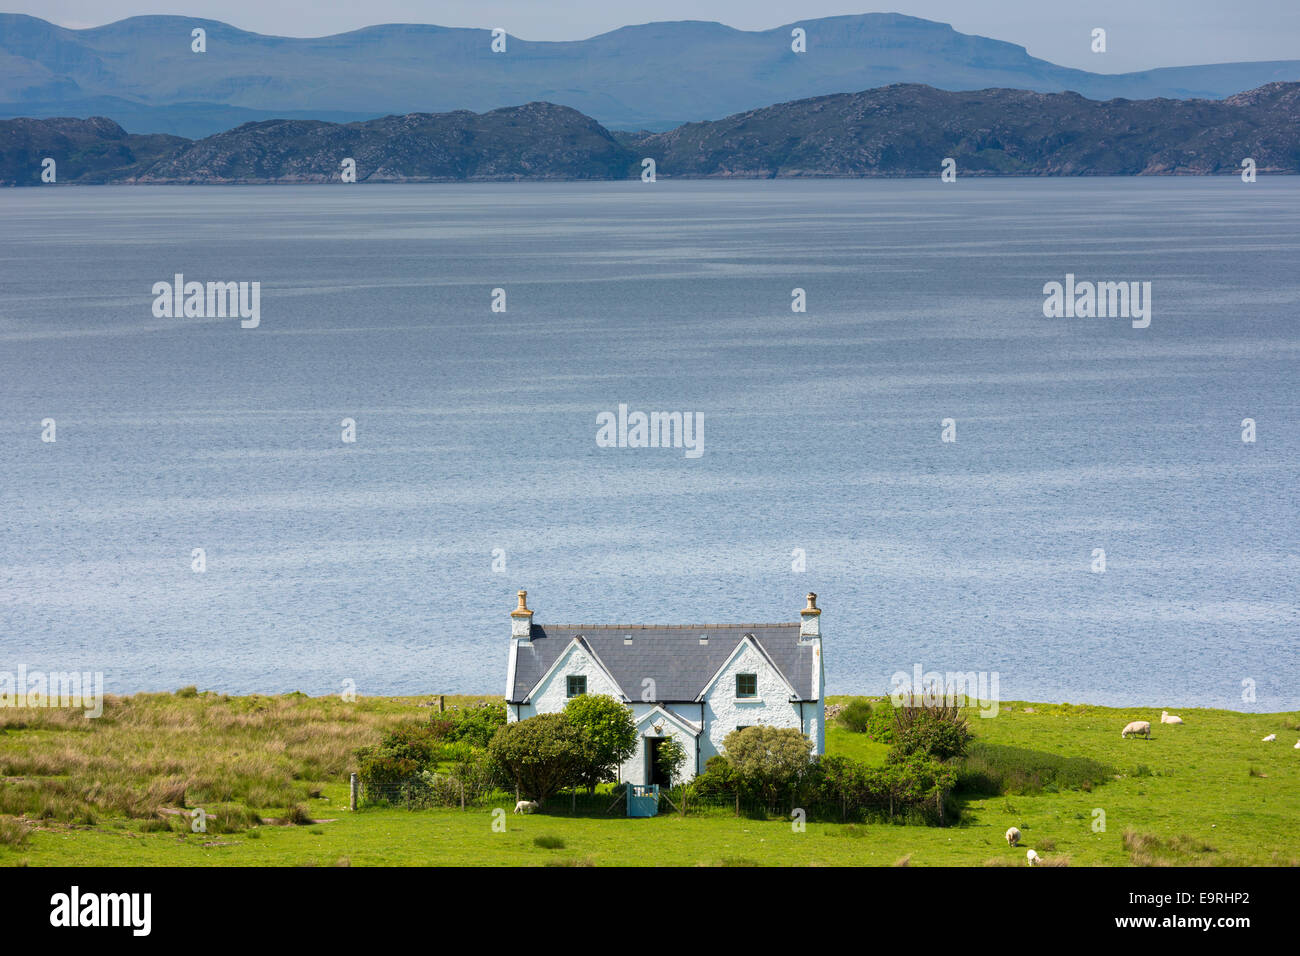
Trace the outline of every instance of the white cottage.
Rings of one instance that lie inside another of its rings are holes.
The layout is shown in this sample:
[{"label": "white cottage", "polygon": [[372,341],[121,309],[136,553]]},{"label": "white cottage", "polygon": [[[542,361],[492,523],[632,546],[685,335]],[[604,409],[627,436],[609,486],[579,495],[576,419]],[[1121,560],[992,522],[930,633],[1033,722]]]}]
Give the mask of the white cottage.
[{"label": "white cottage", "polygon": [[687,781],[702,771],[708,759],[722,751],[725,736],[737,729],[757,724],[798,729],[813,742],[813,754],[824,753],[824,668],[816,594],[809,593],[799,623],[699,626],[619,625],[543,626],[533,622],[533,611],[526,606],[526,591],[519,591],[512,621],[506,692],[507,720],[514,721],[563,709],[568,699],[584,693],[608,694],[631,708],[640,739],[637,751],[621,768],[620,779],[633,784],[667,784],[656,769],[655,755],[661,739],[674,735],[689,757],[681,775]]}]

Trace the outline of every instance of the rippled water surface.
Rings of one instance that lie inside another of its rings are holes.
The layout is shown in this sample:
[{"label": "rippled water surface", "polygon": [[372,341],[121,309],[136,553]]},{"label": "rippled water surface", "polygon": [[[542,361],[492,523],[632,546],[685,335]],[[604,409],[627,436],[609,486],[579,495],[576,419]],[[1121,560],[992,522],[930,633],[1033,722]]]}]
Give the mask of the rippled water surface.
[{"label": "rippled water surface", "polygon": [[[234,692],[335,692],[352,679],[361,694],[503,690],[513,591],[526,586],[540,623],[728,623],[794,620],[807,590],[821,594],[829,692],[881,692],[896,670],[998,671],[1003,698],[1280,710],[1300,707],[1297,529],[1300,181],[1217,179],[770,182],[215,188],[49,188],[0,192],[0,669],[102,670],[110,693],[195,685]],[[235,318],[154,318],[151,287],[179,272],[188,279],[261,282],[261,327],[245,330]],[[1153,320],[1044,318],[1042,286],[1069,273],[1082,279],[1151,281]],[[705,451],[597,447],[596,415],[624,403],[632,410],[700,412]],[[340,441],[342,419],[356,419],[356,443]],[[806,290],[807,313],[791,312],[793,288]],[[1257,421],[1258,441],[1242,443],[1242,419]],[[506,289],[507,312],[491,311],[492,289]],[[942,419],[955,419],[957,442],[940,441]],[[40,441],[44,418],[57,421],[57,442]],[[193,549],[206,550],[207,572],[190,569]],[[1096,548],[1105,549],[1106,573],[1092,573]]]}]

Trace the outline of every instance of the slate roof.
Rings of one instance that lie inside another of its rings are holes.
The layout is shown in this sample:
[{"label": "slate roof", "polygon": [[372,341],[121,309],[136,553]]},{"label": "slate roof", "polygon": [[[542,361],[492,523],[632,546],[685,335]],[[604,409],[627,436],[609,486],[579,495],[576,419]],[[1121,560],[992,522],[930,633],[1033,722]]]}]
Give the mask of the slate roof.
[{"label": "slate roof", "polygon": [[[797,699],[812,700],[813,668],[813,645],[799,643],[799,623],[708,626],[616,625],[532,626],[530,642],[518,642],[515,677],[510,702],[520,703],[577,636],[581,637],[633,701],[639,700],[645,677],[655,680],[656,702],[693,702],[746,635],[750,633],[797,693]],[[709,640],[705,646],[698,639],[707,633]],[[632,645],[624,644],[627,635],[633,636]]]}]

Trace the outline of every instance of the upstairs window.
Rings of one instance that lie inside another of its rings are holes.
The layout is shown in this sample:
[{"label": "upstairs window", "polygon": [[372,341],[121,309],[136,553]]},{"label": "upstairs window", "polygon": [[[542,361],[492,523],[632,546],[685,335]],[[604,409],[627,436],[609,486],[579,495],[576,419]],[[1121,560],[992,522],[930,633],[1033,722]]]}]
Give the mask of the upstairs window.
[{"label": "upstairs window", "polygon": [[587,690],[587,679],[585,675],[569,675],[567,678],[567,697],[572,698],[586,694]]},{"label": "upstairs window", "polygon": [[736,698],[756,698],[758,695],[757,680],[757,674],[736,674]]}]

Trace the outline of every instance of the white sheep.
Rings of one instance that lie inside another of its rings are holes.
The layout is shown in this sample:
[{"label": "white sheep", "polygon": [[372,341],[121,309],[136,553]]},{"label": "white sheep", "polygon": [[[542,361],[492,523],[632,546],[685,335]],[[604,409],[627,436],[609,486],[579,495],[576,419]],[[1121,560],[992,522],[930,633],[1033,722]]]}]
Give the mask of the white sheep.
[{"label": "white sheep", "polygon": [[1032,867],[1042,860],[1032,848],[1027,851],[1027,864]]},{"label": "white sheep", "polygon": [[1151,726],[1149,721],[1132,721],[1123,728],[1121,738],[1127,738],[1130,734],[1144,736],[1148,739],[1150,739]]},{"label": "white sheep", "polygon": [[1021,832],[1017,827],[1013,826],[1006,830],[1005,837],[1010,847],[1015,847],[1021,839]]},{"label": "white sheep", "polygon": [[1181,717],[1175,715],[1171,715],[1166,711],[1162,711],[1161,722],[1163,724],[1183,724],[1184,722]]},{"label": "white sheep", "polygon": [[538,809],[539,805],[536,801],[524,800],[519,800],[515,806],[513,813],[530,813],[534,812]]},{"label": "white sheep", "polygon": [[1270,734],[1262,739],[1262,742],[1272,742],[1276,740],[1276,734]]},{"label": "white sheep", "polygon": [[1300,749],[1300,741],[1297,741],[1297,742],[1294,747],[1294,749]]}]

